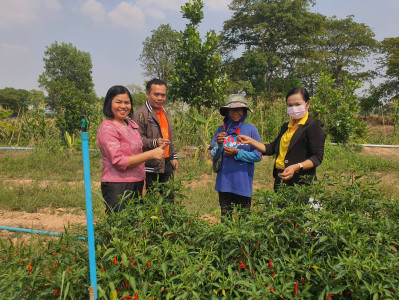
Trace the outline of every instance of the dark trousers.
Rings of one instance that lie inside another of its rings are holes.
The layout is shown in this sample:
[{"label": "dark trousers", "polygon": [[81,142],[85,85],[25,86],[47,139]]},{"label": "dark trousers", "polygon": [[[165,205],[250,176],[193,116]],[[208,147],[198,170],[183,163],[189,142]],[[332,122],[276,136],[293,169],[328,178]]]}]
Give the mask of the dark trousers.
[{"label": "dark trousers", "polygon": [[[165,169],[164,173],[153,173],[147,172],[146,175],[146,189],[149,190],[153,189],[154,185],[154,183],[158,182],[161,183],[165,183],[174,178],[174,174],[173,173],[174,169],[170,158],[166,158],[168,159],[165,159]],[[163,184],[161,184],[160,189],[161,194],[166,198],[173,201],[175,196],[171,191],[167,197],[165,188]]]},{"label": "dark trousers", "polygon": [[221,210],[221,216],[227,218],[232,219],[232,214],[234,207],[234,206],[238,206],[242,209],[246,209],[249,212],[251,205],[251,197],[247,197],[239,195],[234,193],[224,192],[219,192],[219,202]]},{"label": "dark trousers", "polygon": [[[135,198],[137,199],[142,197],[142,193],[144,185],[144,181],[137,182],[128,182],[124,183],[124,182],[119,183],[113,182],[101,182],[101,188],[103,197],[106,203],[106,212],[107,214],[111,213],[115,213],[119,212],[125,208],[127,201],[131,200]],[[121,201],[123,196],[129,194],[129,198]]]}]

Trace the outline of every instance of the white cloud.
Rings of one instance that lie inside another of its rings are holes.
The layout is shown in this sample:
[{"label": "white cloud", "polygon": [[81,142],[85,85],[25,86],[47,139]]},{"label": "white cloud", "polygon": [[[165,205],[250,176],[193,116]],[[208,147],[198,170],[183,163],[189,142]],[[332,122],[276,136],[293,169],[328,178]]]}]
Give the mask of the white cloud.
[{"label": "white cloud", "polygon": [[107,14],[107,17],[115,24],[122,27],[133,29],[139,29],[144,27],[144,21],[145,17],[143,11],[139,7],[126,2],[121,2],[117,7]]},{"label": "white cloud", "polygon": [[209,7],[211,11],[227,11],[228,9],[228,5],[229,5],[231,1],[227,0],[205,0],[204,3],[205,3],[205,7]]},{"label": "white cloud", "polygon": [[160,10],[146,10],[146,14],[147,14],[151,17],[158,20],[162,20],[165,19],[165,13]]},{"label": "white cloud", "polygon": [[148,10],[146,9],[146,13],[147,12],[151,9],[158,10],[160,10],[179,11],[181,6],[187,1],[185,0],[138,0],[136,3],[137,6],[142,8],[149,8]]},{"label": "white cloud", "polygon": [[94,21],[101,22],[105,20],[105,9],[103,5],[95,0],[87,0],[82,6],[80,10],[82,13],[88,16],[94,20]]},{"label": "white cloud", "polygon": [[41,14],[47,12],[48,10],[53,11],[60,10],[61,6],[57,0],[35,0],[37,1],[29,0],[1,0],[0,7],[0,24],[3,28],[10,27],[14,25],[29,24],[33,23],[40,22],[41,18]]}]

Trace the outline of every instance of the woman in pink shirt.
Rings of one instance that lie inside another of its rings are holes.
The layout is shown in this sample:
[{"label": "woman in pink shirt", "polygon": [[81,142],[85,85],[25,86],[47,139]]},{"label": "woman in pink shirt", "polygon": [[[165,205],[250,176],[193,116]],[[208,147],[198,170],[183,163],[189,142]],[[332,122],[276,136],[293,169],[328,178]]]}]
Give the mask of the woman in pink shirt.
[{"label": "woman in pink shirt", "polygon": [[121,197],[127,192],[132,192],[133,197],[142,196],[145,174],[144,162],[151,159],[155,159],[160,160],[164,158],[164,150],[165,144],[150,151],[143,152],[141,136],[137,130],[138,126],[135,122],[131,120],[133,114],[132,107],[132,99],[130,94],[126,87],[122,86],[113,86],[108,91],[104,101],[103,112],[107,119],[102,122],[98,128],[96,140],[101,152],[103,166],[101,180],[101,188],[103,196],[107,206],[105,212],[119,212],[124,208],[126,203],[121,202]]}]

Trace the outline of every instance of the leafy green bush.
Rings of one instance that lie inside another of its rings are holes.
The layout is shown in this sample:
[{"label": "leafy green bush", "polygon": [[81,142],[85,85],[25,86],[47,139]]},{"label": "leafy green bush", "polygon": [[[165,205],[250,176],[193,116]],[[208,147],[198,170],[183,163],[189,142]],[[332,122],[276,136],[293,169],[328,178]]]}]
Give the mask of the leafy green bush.
[{"label": "leafy green bush", "polygon": [[[100,299],[126,299],[130,297],[140,299],[238,299],[291,299],[295,298],[330,299],[334,294],[334,299],[382,299],[394,299],[398,297],[399,275],[399,259],[397,246],[399,242],[399,205],[397,200],[383,198],[376,188],[376,183],[350,176],[346,178],[336,177],[325,178],[308,187],[284,188],[277,193],[262,190],[254,195],[254,207],[250,215],[238,217],[234,222],[228,221],[211,226],[188,212],[183,206],[166,202],[157,194],[148,194],[144,204],[130,203],[124,211],[96,224],[96,243],[98,294]],[[1,245],[0,268],[5,271],[0,274],[0,294],[8,298],[18,298],[41,299],[55,295],[77,299],[87,298],[88,278],[88,259],[84,243],[66,236],[58,241],[38,245],[34,252],[32,247]],[[313,204],[306,201],[310,197],[316,199]]]}]

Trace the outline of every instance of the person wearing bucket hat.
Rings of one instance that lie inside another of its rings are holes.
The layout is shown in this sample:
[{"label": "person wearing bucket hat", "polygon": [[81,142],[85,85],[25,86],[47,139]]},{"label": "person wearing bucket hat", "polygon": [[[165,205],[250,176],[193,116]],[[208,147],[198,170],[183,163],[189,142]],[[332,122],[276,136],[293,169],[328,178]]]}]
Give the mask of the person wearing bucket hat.
[{"label": "person wearing bucket hat", "polygon": [[323,129],[323,124],[319,121],[312,118],[308,112],[310,105],[310,99],[308,91],[304,88],[294,88],[288,92],[286,97],[287,113],[290,117],[290,121],[282,125],[280,132],[276,139],[271,144],[262,144],[250,137],[241,134],[238,139],[242,143],[249,144],[261,151],[263,155],[276,155],[276,159],[273,171],[273,177],[275,178],[274,189],[276,192],[282,183],[289,186],[297,184],[309,184],[309,182],[316,179],[316,167],[320,165],[323,159],[326,133]]},{"label": "person wearing bucket hat", "polygon": [[220,113],[224,118],[223,123],[216,131],[213,137],[210,149],[214,161],[219,160],[221,163],[216,170],[217,174],[215,189],[219,195],[219,201],[221,212],[222,220],[226,217],[232,220],[232,213],[235,205],[250,211],[253,186],[254,163],[259,162],[262,156],[259,150],[252,146],[240,143],[237,137],[241,134],[249,136],[255,140],[260,142],[260,137],[256,127],[246,122],[247,112],[251,111],[248,105],[248,101],[242,94],[233,94],[228,97],[225,105],[219,108]]}]

